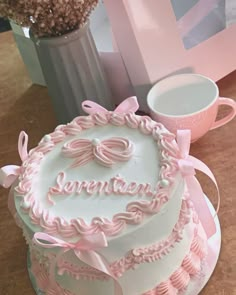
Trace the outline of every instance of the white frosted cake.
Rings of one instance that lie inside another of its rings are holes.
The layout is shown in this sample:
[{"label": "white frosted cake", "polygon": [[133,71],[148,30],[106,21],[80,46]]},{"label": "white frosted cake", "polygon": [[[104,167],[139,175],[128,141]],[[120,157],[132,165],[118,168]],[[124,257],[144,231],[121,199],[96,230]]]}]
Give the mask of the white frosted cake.
[{"label": "white frosted cake", "polygon": [[200,272],[202,263],[207,251],[207,238],[189,196],[178,162],[181,157],[174,135],[169,133],[162,125],[153,121],[148,116],[138,116],[128,110],[109,112],[104,110],[92,111],[90,115],[77,117],[70,124],[58,126],[54,132],[45,136],[38,145],[24,157],[17,182],[13,188],[17,217],[30,249],[31,269],[36,281],[37,287],[46,295],[60,294],[65,295],[164,295],[183,294],[192,278]]}]

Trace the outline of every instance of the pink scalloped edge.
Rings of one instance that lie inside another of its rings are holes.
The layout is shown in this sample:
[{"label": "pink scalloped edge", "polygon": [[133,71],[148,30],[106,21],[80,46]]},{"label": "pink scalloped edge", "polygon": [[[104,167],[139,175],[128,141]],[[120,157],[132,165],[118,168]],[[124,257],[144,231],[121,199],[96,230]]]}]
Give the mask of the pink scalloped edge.
[{"label": "pink scalloped edge", "polygon": [[[183,231],[186,225],[192,220],[195,227],[199,224],[199,220],[196,216],[192,203],[190,199],[183,199],[182,202],[179,218],[172,231],[170,235],[166,239],[145,247],[137,248],[130,251],[122,258],[110,264],[110,268],[115,277],[120,278],[128,269],[135,269],[139,264],[143,263],[147,263],[157,261],[170,252],[174,245],[182,240]],[[88,266],[84,267],[79,267],[65,260],[62,255],[62,257],[57,263],[58,270],[58,274],[62,275],[66,273],[75,278],[106,280],[110,278],[99,271]],[[31,248],[33,247],[35,252],[40,249],[32,243],[32,239],[22,225],[23,234],[27,243]],[[49,254],[43,255],[44,259],[55,259],[55,255],[48,257]],[[186,198],[188,195],[186,192]]]},{"label": "pink scalloped edge", "polygon": [[[29,157],[22,165],[23,170],[19,178],[19,184],[15,189],[16,193],[15,196],[23,198],[21,208],[23,212],[28,214],[32,224],[39,226],[46,232],[53,235],[59,235],[64,238],[77,237],[81,235],[88,235],[102,231],[108,236],[113,236],[119,234],[126,226],[126,224],[140,224],[147,215],[155,214],[159,212],[163,205],[168,202],[170,193],[175,177],[178,172],[178,167],[177,160],[180,156],[178,147],[174,140],[175,136],[167,131],[162,124],[152,121],[150,117],[137,117],[134,113],[121,114],[111,113],[97,113],[90,116],[83,116],[75,118],[72,122],[67,125],[59,125],[54,132],[44,137],[36,148],[32,149],[29,153]],[[74,219],[67,221],[60,217],[52,217],[47,209],[43,209],[37,200],[36,200],[32,191],[32,180],[38,173],[41,160],[43,159],[44,155],[51,151],[55,145],[65,139],[66,135],[73,135],[77,134],[82,130],[91,128],[97,125],[102,126],[109,124],[117,126],[121,126],[125,125],[130,128],[134,128],[139,129],[141,133],[145,134],[152,135],[161,151],[160,154],[160,162],[161,166],[160,173],[160,178],[157,185],[159,189],[158,193],[149,201],[140,201],[130,202],[126,208],[126,212],[116,214],[111,220],[104,218],[94,217],[89,225],[81,218]],[[166,180],[164,186],[162,180]]]},{"label": "pink scalloped edge", "polygon": [[180,267],[171,275],[169,279],[163,282],[153,289],[142,294],[143,295],[177,295],[181,292],[184,292],[186,289],[192,277],[193,277],[199,274],[201,270],[202,261],[206,257],[207,253],[207,245],[206,241],[197,234],[194,238],[192,242],[189,254],[185,256],[185,257]]},{"label": "pink scalloped edge", "polygon": [[[119,278],[127,271],[131,269],[135,269],[138,265],[144,263],[148,263],[156,261],[160,259],[165,255],[169,253],[176,243],[180,242],[182,238],[183,231],[186,225],[190,222],[191,216],[191,212],[193,213],[191,200],[183,200],[180,213],[179,218],[172,231],[168,238],[148,246],[147,247],[137,248],[130,251],[122,258],[110,264],[110,268],[115,277]],[[104,280],[109,279],[109,277],[94,269],[88,266],[84,267],[79,267],[63,259],[58,261],[58,271],[61,275],[66,273],[72,276],[77,279],[81,278],[88,279],[86,278]],[[199,221],[194,218],[193,222],[197,224]],[[192,213],[192,218],[194,215]]]},{"label": "pink scalloped edge", "polygon": [[[177,295],[182,292],[186,289],[192,277],[193,277],[200,273],[201,269],[202,260],[206,257],[207,253],[207,245],[206,240],[199,236],[197,232],[196,233],[191,244],[190,251],[185,257],[180,267],[171,275],[169,279],[161,283],[153,289],[146,292],[141,295]],[[50,282],[48,272],[43,264],[38,263],[37,259],[31,254],[31,260],[32,266],[31,270],[35,277],[38,287],[47,295],[61,294],[62,295],[75,295],[68,291],[63,289],[57,282],[54,283]],[[87,279],[91,279],[90,275]]]}]

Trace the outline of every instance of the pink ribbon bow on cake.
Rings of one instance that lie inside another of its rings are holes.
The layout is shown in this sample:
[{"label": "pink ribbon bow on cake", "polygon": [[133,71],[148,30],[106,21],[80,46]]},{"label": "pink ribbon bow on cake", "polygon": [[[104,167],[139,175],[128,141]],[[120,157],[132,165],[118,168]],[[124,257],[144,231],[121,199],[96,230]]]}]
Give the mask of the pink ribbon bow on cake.
[{"label": "pink ribbon bow on cake", "polygon": [[[8,165],[1,168],[0,169],[0,185],[4,187],[4,188],[8,188],[13,184],[20,174],[21,172],[21,168],[20,166],[12,165]],[[28,150],[27,152],[28,144],[28,135],[23,131],[21,131],[19,135],[18,144],[18,151],[22,162],[23,162],[27,159],[28,155]],[[14,201],[14,196],[13,191],[10,191],[8,201],[8,207],[10,211],[14,218],[16,217],[16,211]]]},{"label": "pink ribbon bow on cake", "polygon": [[180,153],[180,158],[178,163],[181,173],[185,180],[188,191],[197,213],[208,238],[215,234],[216,230],[216,225],[208,206],[203,192],[200,184],[195,176],[196,173],[195,170],[196,169],[202,172],[208,176],[212,180],[216,187],[218,196],[218,205],[216,211],[218,213],[220,202],[220,198],[218,186],[215,178],[213,174],[207,166],[202,162],[194,157],[189,155],[190,146],[191,138],[191,134],[190,130],[177,130],[177,143],[179,147]]},{"label": "pink ribbon bow on cake", "polygon": [[80,239],[78,242],[74,243],[67,242],[57,238],[51,236],[45,233],[38,232],[34,234],[33,241],[35,244],[48,249],[57,247],[62,248],[62,251],[58,253],[54,263],[51,264],[50,273],[50,277],[51,283],[55,283],[55,273],[57,262],[62,255],[68,251],[73,250],[77,258],[88,265],[102,272],[112,278],[114,282],[114,295],[123,295],[122,289],[117,279],[113,274],[105,257],[98,253],[97,250],[108,246],[106,238],[104,233],[102,232],[95,234],[86,236]]},{"label": "pink ribbon bow on cake", "polygon": [[[14,165],[9,165],[2,167],[0,170],[0,185],[4,187],[5,188],[9,188],[17,178],[19,175],[21,171],[21,167]],[[18,143],[18,151],[22,162],[23,162],[27,159],[28,155],[27,149],[28,141],[28,135],[23,131],[21,131],[19,136]]]},{"label": "pink ribbon bow on cake", "polygon": [[[118,105],[116,109],[112,112],[115,113],[119,113],[124,114],[128,112],[135,112],[138,110],[139,106],[137,99],[135,96],[133,96],[126,99]],[[109,111],[100,105],[92,101],[87,100],[82,103],[82,108],[86,113],[91,115],[95,113],[105,113],[109,112]]]}]

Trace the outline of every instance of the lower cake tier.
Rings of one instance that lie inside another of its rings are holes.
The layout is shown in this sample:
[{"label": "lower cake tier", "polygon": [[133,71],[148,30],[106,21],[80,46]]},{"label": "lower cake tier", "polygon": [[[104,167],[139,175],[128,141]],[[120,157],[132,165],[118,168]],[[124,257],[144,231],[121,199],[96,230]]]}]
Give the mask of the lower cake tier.
[{"label": "lower cake tier", "polygon": [[[183,292],[188,285],[192,277],[196,276],[201,270],[202,262],[207,254],[207,241],[206,236],[201,224],[198,219],[196,213],[192,210],[191,218],[182,231],[181,237],[168,247],[170,241],[168,239],[157,246],[152,244],[144,249],[136,249],[131,252],[124,258],[114,262],[110,263],[110,267],[123,290],[123,295],[176,295]],[[102,273],[90,267],[79,260],[76,256],[69,252],[58,255],[58,253],[51,249],[43,250],[28,240],[30,248],[31,269],[36,281],[37,287],[47,295],[91,295],[95,294],[100,295],[114,295],[114,280]]]}]

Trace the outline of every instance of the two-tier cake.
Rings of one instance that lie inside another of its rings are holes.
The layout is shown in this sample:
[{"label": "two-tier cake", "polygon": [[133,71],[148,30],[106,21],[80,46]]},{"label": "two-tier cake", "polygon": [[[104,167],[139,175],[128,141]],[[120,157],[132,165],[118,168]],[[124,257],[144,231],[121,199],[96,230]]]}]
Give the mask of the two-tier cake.
[{"label": "two-tier cake", "polygon": [[[185,290],[192,278],[200,272],[202,263],[207,253],[207,238],[186,187],[185,176],[178,165],[182,156],[174,135],[169,133],[162,124],[152,121],[149,117],[134,115],[138,107],[136,98],[130,98],[112,113],[89,102],[84,103],[84,107],[91,115],[77,117],[70,124],[58,126],[51,134],[45,135],[38,146],[26,153],[27,138],[25,133],[21,133],[19,140],[19,150],[23,162],[21,167],[15,171],[16,182],[12,188],[16,217],[22,229],[30,249],[31,269],[39,289],[47,295],[142,295],[169,295],[178,294]],[[5,175],[5,180],[11,179],[12,175]]]}]

